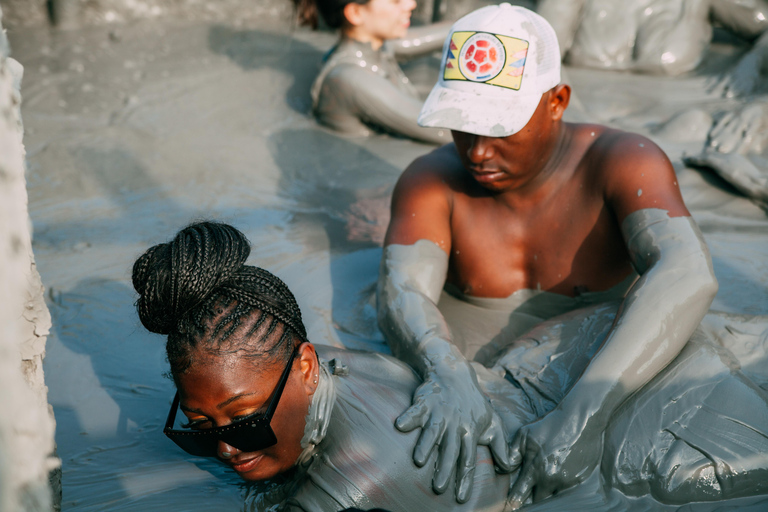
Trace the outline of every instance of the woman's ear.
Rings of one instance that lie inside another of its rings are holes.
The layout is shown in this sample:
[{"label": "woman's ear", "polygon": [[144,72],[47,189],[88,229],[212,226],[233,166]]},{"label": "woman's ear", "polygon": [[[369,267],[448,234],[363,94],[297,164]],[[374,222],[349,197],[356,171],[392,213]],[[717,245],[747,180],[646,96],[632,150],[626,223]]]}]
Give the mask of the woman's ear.
[{"label": "woman's ear", "polygon": [[354,26],[359,26],[362,21],[362,9],[363,5],[355,2],[350,2],[344,6],[343,11],[344,17],[349,25]]},{"label": "woman's ear", "polygon": [[314,346],[308,342],[304,342],[299,347],[299,352],[298,356],[302,382],[308,396],[313,394],[317,388],[319,376],[319,365]]}]

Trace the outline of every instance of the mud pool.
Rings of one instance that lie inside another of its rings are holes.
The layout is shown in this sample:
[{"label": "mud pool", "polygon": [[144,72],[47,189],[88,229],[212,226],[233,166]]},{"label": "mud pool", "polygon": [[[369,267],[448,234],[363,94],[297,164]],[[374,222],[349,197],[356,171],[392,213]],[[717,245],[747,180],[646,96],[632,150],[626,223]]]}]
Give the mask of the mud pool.
[{"label": "mud pool", "polygon": [[[343,138],[317,126],[309,115],[309,89],[323,53],[335,42],[332,34],[293,30],[285,21],[267,16],[252,29],[223,24],[148,22],[58,32],[33,27],[9,33],[14,57],[24,65],[23,104],[31,217],[34,225],[34,252],[47,292],[54,325],[48,344],[45,372],[57,424],[58,453],[63,463],[63,511],[242,510],[243,492],[239,478],[214,461],[189,457],[160,433],[173,395],[173,383],[165,377],[164,340],[141,329],[133,307],[134,296],[129,280],[131,263],[146,247],[166,240],[189,221],[208,218],[231,222],[253,241],[252,263],[267,268],[284,279],[298,298],[312,342],[387,352],[376,324],[373,300],[381,249],[374,241],[348,240],[346,224],[359,199],[382,199],[406,164],[433,147],[382,135],[365,140]],[[740,48],[716,44],[704,70],[676,79],[574,69],[565,70],[580,103],[570,107],[571,120],[591,120],[651,135],[669,154],[676,167],[687,205],[700,225],[711,250],[721,288],[711,310],[756,317],[740,335],[750,347],[739,360],[757,384],[768,390],[768,216],[711,172],[684,168],[681,155],[698,153],[705,141],[663,136],[657,125],[689,107],[712,111],[737,105],[707,92],[707,83]],[[602,493],[593,479],[529,510],[557,510],[567,502],[569,510],[659,510],[659,503]],[[766,510],[768,497],[705,505],[693,504],[669,510]],[[425,58],[405,70],[427,90],[436,74],[437,59]]]}]

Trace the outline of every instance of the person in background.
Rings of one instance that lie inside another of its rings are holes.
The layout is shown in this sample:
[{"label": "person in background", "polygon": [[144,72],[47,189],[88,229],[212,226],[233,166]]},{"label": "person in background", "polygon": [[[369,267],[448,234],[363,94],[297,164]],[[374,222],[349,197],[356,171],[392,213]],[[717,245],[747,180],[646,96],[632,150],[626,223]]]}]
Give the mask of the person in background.
[{"label": "person in background", "polygon": [[316,28],[320,15],[328,26],[340,31],[340,40],[324,58],[323,66],[312,86],[313,113],[320,123],[347,135],[364,136],[380,131],[397,134],[424,142],[442,144],[450,141],[449,130],[418,127],[417,118],[423,102],[416,89],[401,69],[396,58],[410,58],[423,55],[439,50],[450,24],[439,24],[409,30],[411,14],[416,5],[415,0],[294,0],[300,23]]},{"label": "person in background", "polygon": [[768,26],[768,3],[763,0],[638,0],[625,1],[605,0],[539,0],[537,11],[554,26],[558,38],[561,54],[567,64],[577,67],[623,70],[670,75],[678,75],[692,70],[701,62],[712,39],[715,25],[725,28],[736,36],[748,40],[755,40]]}]

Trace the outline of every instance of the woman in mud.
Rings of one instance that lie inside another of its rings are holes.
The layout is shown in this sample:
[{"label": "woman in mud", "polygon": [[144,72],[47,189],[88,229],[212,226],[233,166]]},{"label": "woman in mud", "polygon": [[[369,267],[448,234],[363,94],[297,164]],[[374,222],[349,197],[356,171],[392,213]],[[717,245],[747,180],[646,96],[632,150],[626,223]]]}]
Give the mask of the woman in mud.
[{"label": "woman in mud", "polygon": [[419,127],[416,121],[423,102],[417,91],[398,65],[395,57],[416,57],[440,49],[450,24],[429,26],[409,31],[411,13],[416,6],[415,0],[294,0],[300,23],[317,28],[318,13],[329,27],[341,30],[340,42],[324,57],[324,65],[312,87],[313,112],[319,122],[345,134],[367,136],[372,130],[389,132],[432,143],[450,143],[450,131]]},{"label": "woman in mud", "polygon": [[[277,478],[282,483],[253,497],[252,510],[262,510],[286,502],[289,509],[333,511],[351,507],[380,507],[393,511],[430,510],[504,510],[511,475],[497,474],[487,447],[478,447],[473,496],[463,504],[457,503],[453,492],[437,495],[431,490],[432,468],[417,468],[411,461],[410,447],[415,443],[415,434],[404,434],[395,429],[394,420],[407,404],[419,382],[410,368],[391,357],[314,346],[308,339],[296,300],[283,282],[267,271],[244,263],[251,249],[244,235],[229,225],[204,222],[184,228],[171,242],[152,247],[133,264],[133,284],[140,296],[136,305],[142,323],[148,330],[167,336],[167,356],[177,391],[164,432],[191,455],[216,457],[249,482]],[[174,426],[178,408],[186,418],[183,426]],[[513,388],[497,375],[496,380],[503,389]],[[491,449],[507,453],[504,442]]]},{"label": "woman in mud", "polygon": [[[244,265],[251,249],[245,236],[230,225],[204,222],[182,229],[171,242],[150,247],[133,265],[133,286],[140,295],[136,305],[141,322],[148,330],[167,336],[166,352],[177,391],[163,432],[191,455],[215,457],[248,481],[271,480],[250,489],[245,510],[336,510],[379,507],[393,512],[419,510],[510,510],[509,491],[517,476],[504,472],[511,466],[506,448],[520,427],[553,410],[608,333],[621,301],[609,301],[543,322],[521,337],[504,344],[497,357],[489,359],[490,368],[471,363],[481,389],[502,422],[492,426],[496,445],[477,446],[475,466],[452,472],[434,471],[438,453],[425,454],[423,468],[414,465],[411,450],[420,432],[398,432],[394,421],[410,403],[421,379],[403,362],[382,354],[342,350],[310,343],[295,298],[283,282],[262,268]],[[666,503],[724,499],[765,493],[764,472],[768,450],[766,417],[735,425],[717,411],[723,402],[739,405],[732,413],[767,410],[765,392],[748,383],[736,369],[723,364],[722,356],[703,332],[694,336],[678,359],[620,410],[605,433],[604,452],[600,469],[607,485],[631,496],[650,495]],[[184,414],[187,423],[176,427],[176,416]],[[606,500],[627,499],[615,493]],[[584,488],[591,496],[600,491]]]}]

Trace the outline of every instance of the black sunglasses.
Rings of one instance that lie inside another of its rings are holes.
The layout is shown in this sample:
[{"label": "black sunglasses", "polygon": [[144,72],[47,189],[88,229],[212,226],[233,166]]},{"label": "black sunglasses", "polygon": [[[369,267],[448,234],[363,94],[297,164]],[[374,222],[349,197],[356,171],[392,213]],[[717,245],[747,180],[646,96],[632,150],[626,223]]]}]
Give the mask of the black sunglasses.
[{"label": "black sunglasses", "polygon": [[173,428],[179,404],[179,392],[175,396],[163,432],[169,438],[190,455],[212,457],[217,456],[218,441],[222,441],[244,452],[258,451],[277,444],[277,439],[270,425],[271,420],[280,399],[289,376],[293,361],[298,351],[297,347],[292,353],[272,395],[266,412],[254,414],[225,426],[198,430],[174,430]]}]

